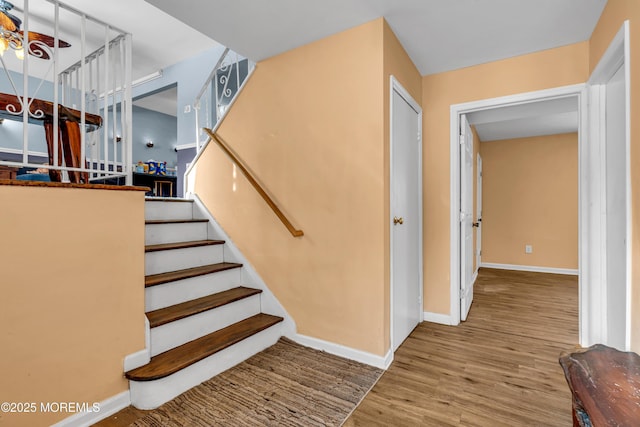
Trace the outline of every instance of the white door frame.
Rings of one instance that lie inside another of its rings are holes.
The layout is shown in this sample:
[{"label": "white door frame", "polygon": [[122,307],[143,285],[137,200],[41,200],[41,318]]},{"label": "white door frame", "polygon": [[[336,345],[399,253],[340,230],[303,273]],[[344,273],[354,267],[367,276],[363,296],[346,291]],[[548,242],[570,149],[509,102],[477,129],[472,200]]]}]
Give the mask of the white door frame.
[{"label": "white door frame", "polygon": [[[595,156],[592,167],[600,172],[597,178],[599,182],[606,183],[606,159],[605,155],[606,131],[606,85],[620,67],[624,65],[625,81],[626,127],[625,131],[626,171],[626,278],[626,331],[625,344],[626,350],[630,350],[631,340],[631,290],[632,242],[631,191],[630,156],[630,105],[631,101],[630,90],[630,65],[629,22],[625,21],[592,73],[588,83],[589,108],[588,112],[589,132],[594,138],[592,149]],[[594,245],[598,245],[602,255],[600,262],[591,266],[594,283],[588,290],[591,296],[591,304],[587,307],[580,306],[593,316],[586,320],[585,345],[590,345],[598,342],[607,343],[607,310],[606,231],[606,184],[601,186],[599,194],[593,194],[603,215],[593,219],[592,227],[600,233],[593,236]]]},{"label": "white door frame", "polygon": [[[512,106],[553,99],[569,97],[578,97],[581,114],[579,138],[579,169],[580,173],[579,186],[579,248],[584,240],[582,223],[585,221],[584,208],[585,199],[583,193],[585,191],[584,184],[583,168],[585,144],[582,143],[586,134],[586,121],[584,117],[587,111],[586,107],[585,84],[578,84],[569,86],[494,98],[453,105],[450,108],[450,156],[451,160],[450,169],[450,236],[451,241],[450,268],[450,301],[451,325],[458,325],[460,321],[460,229],[459,225],[460,205],[460,145],[458,141],[458,137],[460,122],[460,115],[499,107]],[[579,256],[579,268],[585,260],[582,250]],[[583,283],[586,279],[581,273],[580,279]]]},{"label": "white door frame", "polygon": [[422,181],[423,177],[422,158],[423,147],[422,132],[422,119],[423,115],[421,106],[419,105],[394,76],[390,76],[390,124],[389,129],[390,133],[389,156],[389,214],[388,222],[390,229],[390,306],[390,350],[393,358],[394,338],[394,298],[393,261],[394,245],[391,231],[393,226],[392,211],[392,196],[391,192],[393,188],[392,182],[393,178],[393,149],[394,145],[393,130],[394,117],[393,102],[394,91],[400,95],[414,110],[418,112],[418,133],[420,141],[419,147],[418,166],[419,181],[418,186],[418,211],[419,219],[418,223],[419,243],[419,270],[418,274],[419,282],[419,298],[420,322],[424,320],[423,313],[423,202],[423,185]]},{"label": "white door frame", "polygon": [[[602,229],[606,219],[602,203],[602,161],[600,153],[603,142],[602,125],[605,113],[599,98],[598,84],[609,73],[609,79],[624,61],[626,69],[627,111],[627,151],[630,145],[629,25],[626,21],[594,71],[588,84],[580,84],[453,105],[450,109],[450,200],[451,276],[450,303],[450,323],[456,325],[460,323],[460,238],[459,226],[460,194],[460,150],[458,139],[460,115],[488,109],[564,97],[577,96],[579,101],[579,139],[578,143],[579,195],[578,245],[579,249],[579,339],[581,345],[588,346],[606,339],[606,311],[603,306],[606,302],[606,286],[602,281],[602,264],[605,257]],[[631,269],[631,239],[627,247],[627,269]],[[630,273],[627,277],[627,305],[630,305]],[[629,344],[630,322],[630,309],[627,313],[627,344]],[[631,213],[627,212],[627,233],[631,234]],[[628,176],[627,199],[627,208],[630,209],[630,181]],[[630,160],[627,154],[627,165]]]}]

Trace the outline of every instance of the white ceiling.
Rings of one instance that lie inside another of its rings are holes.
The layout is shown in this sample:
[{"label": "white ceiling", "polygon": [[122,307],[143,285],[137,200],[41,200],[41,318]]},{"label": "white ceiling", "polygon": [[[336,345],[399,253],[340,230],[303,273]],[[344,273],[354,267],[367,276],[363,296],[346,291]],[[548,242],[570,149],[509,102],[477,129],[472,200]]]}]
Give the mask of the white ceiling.
[{"label": "white ceiling", "polygon": [[[325,0],[271,0],[267,1],[245,0],[112,0],[106,1],[84,0],[62,0],[67,4],[101,20],[133,34],[133,81],[219,45],[214,39],[248,57],[257,61],[369,21],[384,16],[423,75],[454,69],[564,45],[588,39],[605,5],[607,0]],[[541,132],[557,132],[577,128],[577,112],[561,111],[518,117],[521,113],[517,109],[503,117],[488,120],[480,115],[474,118],[482,140],[519,137],[534,131],[525,129],[534,125]],[[46,23],[51,21],[52,5],[45,0],[30,0],[33,16],[31,29],[52,34]],[[68,20],[69,14],[62,13],[61,37],[77,45],[79,21]],[[167,100],[173,98],[170,94],[159,100],[149,99],[141,102],[167,112],[175,109]],[[61,69],[76,61],[78,56],[63,48],[61,59],[68,55],[70,62],[61,64]],[[103,43],[104,34],[96,36],[90,34],[88,38],[96,47]],[[17,8],[23,8],[23,0],[13,0]]]},{"label": "white ceiling", "polygon": [[567,97],[524,104],[497,108],[475,112],[468,114],[469,123],[475,126],[479,139],[483,142],[568,133],[577,132],[579,123],[578,112],[578,97]]},{"label": "white ceiling", "polygon": [[176,117],[177,115],[177,87],[174,87],[137,99],[133,101],[133,105],[150,110]]},{"label": "white ceiling", "polygon": [[[146,0],[228,47],[254,60],[258,61],[380,17],[384,16],[420,71],[424,75],[465,67],[587,40],[590,36],[605,5],[607,0],[320,0],[271,0],[267,1],[245,0]],[[128,5],[121,10],[106,2],[95,2],[95,9],[102,7],[111,9],[120,17],[135,13]]]},{"label": "white ceiling", "polygon": [[[588,39],[605,5],[607,0],[313,0],[271,0],[267,1],[245,0],[111,0],[107,1],[85,0],[62,0],[67,4],[116,27],[133,34],[133,81],[200,53],[221,43],[254,60],[258,61],[366,22],[384,16],[423,75],[445,71],[564,45]],[[53,7],[45,0],[29,0],[34,14],[32,30],[52,34],[51,28],[37,28],[46,21],[51,21]],[[76,21],[69,21],[63,12],[61,37],[77,46],[80,24]],[[69,66],[79,57],[61,50],[73,60],[61,67]],[[96,46],[103,42],[103,35],[94,37]],[[23,8],[23,0],[13,0],[17,8]]]},{"label": "white ceiling", "polygon": [[[132,34],[133,48],[133,66],[132,75],[133,81],[219,45],[216,41],[181,22],[143,0],[62,0],[62,2],[119,29]],[[60,16],[60,38],[71,43],[72,49],[60,49],[61,69],[68,67],[77,61],[80,56],[78,52],[73,50],[79,48],[80,32],[80,21],[76,16],[61,9]],[[53,5],[45,0],[30,0],[31,30],[53,35]],[[87,28],[88,52],[93,51],[104,43],[104,31],[89,21]],[[12,13],[23,19],[24,0],[10,0],[17,7]],[[47,65],[48,61],[30,61],[33,67]]]}]

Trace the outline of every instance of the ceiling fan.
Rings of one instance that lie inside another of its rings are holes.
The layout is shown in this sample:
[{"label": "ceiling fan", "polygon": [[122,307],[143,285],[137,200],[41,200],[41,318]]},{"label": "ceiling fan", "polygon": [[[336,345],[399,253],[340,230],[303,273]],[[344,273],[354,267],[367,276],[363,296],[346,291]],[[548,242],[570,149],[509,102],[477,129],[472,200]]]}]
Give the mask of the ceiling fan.
[{"label": "ceiling fan", "polygon": [[[11,46],[16,52],[16,56],[21,59],[24,57],[24,50],[22,46],[24,38],[24,31],[20,30],[22,22],[19,18],[8,12],[14,8],[13,4],[5,0],[0,0],[0,56]],[[28,38],[29,54],[35,57],[47,60],[50,59],[50,54],[43,48],[43,44],[51,48],[55,47],[55,38],[45,34],[29,31]],[[62,40],[58,40],[58,48],[66,48],[72,45]]]}]

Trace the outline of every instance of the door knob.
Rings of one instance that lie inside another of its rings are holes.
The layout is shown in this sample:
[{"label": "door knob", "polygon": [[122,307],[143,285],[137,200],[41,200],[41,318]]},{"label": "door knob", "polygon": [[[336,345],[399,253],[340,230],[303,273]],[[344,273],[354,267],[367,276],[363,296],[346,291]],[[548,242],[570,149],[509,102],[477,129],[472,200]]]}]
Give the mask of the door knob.
[{"label": "door knob", "polygon": [[472,223],[472,226],[475,227],[479,227],[479,222],[476,222]]},{"label": "door knob", "polygon": [[399,217],[394,217],[393,221],[394,225],[401,224],[402,226],[403,222],[403,218],[402,217],[398,218]]}]

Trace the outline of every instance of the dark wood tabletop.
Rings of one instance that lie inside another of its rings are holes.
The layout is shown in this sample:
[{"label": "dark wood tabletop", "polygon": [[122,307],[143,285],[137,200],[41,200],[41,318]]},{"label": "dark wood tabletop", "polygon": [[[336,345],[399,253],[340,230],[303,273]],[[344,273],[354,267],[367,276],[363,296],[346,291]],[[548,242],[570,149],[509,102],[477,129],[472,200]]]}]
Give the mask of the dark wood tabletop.
[{"label": "dark wood tabletop", "polygon": [[632,352],[623,352],[601,344],[597,344],[588,348],[562,354],[559,360],[573,396],[574,426],[640,426],[640,356]]}]

